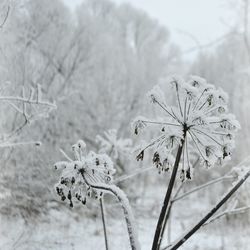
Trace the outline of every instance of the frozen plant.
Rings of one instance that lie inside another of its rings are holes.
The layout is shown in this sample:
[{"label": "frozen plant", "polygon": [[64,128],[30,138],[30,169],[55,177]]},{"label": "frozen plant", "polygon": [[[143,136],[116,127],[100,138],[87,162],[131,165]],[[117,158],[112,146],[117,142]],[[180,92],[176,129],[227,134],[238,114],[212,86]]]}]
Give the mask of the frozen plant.
[{"label": "frozen plant", "polygon": [[102,199],[105,193],[113,195],[118,199],[123,209],[130,241],[131,249],[136,250],[140,249],[134,224],[134,218],[127,198],[123,191],[113,184],[112,183],[115,171],[112,160],[105,154],[97,154],[91,151],[87,153],[86,144],[81,139],[71,147],[74,154],[74,160],[71,160],[68,156],[68,161],[64,161],[58,162],[54,165],[56,169],[62,170],[59,182],[55,188],[57,193],[63,201],[68,201],[70,206],[73,207],[75,202],[78,203],[86,204],[88,198],[94,197],[96,199]]},{"label": "frozen plant", "polygon": [[191,76],[189,80],[185,81],[180,78],[172,78],[167,81],[172,87],[173,93],[168,93],[170,98],[172,94],[176,100],[173,106],[167,104],[165,95],[160,86],[155,86],[148,94],[151,102],[159,108],[165,115],[155,120],[142,117],[137,117],[133,123],[134,134],[138,134],[150,125],[153,126],[157,133],[157,137],[141,147],[136,160],[143,160],[145,150],[150,149],[154,150],[152,160],[154,165],[161,171],[165,171],[172,170],[171,176],[157,226],[152,249],[159,249],[166,224],[168,207],[179,166],[181,163],[180,177],[182,180],[191,179],[193,174],[192,161],[194,155],[198,155],[202,165],[208,168],[215,166],[221,166],[224,160],[229,159],[234,145],[234,137],[236,132],[240,126],[234,115],[229,113],[227,108],[228,96],[222,89],[217,89],[212,85],[207,83],[205,79],[195,76]]},{"label": "frozen plant", "polygon": [[96,140],[99,145],[100,149],[99,152],[108,154],[113,159],[118,159],[120,155],[127,154],[130,152],[132,144],[132,140],[130,139],[128,139],[118,138],[116,129],[111,129],[106,132],[104,132],[104,136],[98,135],[96,136]]},{"label": "frozen plant", "polygon": [[182,165],[186,178],[190,179],[192,175],[192,165],[190,153],[195,153],[199,155],[202,163],[205,167],[211,167],[215,165],[221,165],[224,160],[230,157],[232,149],[234,148],[234,137],[235,133],[240,126],[234,115],[227,112],[227,105],[228,95],[221,89],[217,89],[212,85],[208,84],[204,79],[196,76],[192,76],[189,81],[185,82],[181,79],[173,78],[168,81],[172,86],[177,102],[176,106],[167,105],[164,94],[159,86],[154,87],[148,94],[153,104],[157,106],[165,112],[165,116],[154,120],[143,117],[137,117],[133,123],[134,133],[138,134],[149,125],[155,126],[158,131],[158,137],[154,139],[148,144],[141,148],[140,152],[136,158],[143,161],[144,151],[149,148],[153,148],[154,152],[152,160],[156,167],[163,171],[168,171],[174,164],[176,150],[182,145],[181,159],[185,162]]},{"label": "frozen plant", "polygon": [[[250,180],[247,180],[244,184],[239,192],[236,198],[237,202],[237,208],[242,207],[249,207],[250,203],[250,196],[249,192],[250,184]],[[244,165],[240,166],[233,167],[230,174],[236,179],[234,183],[243,176],[249,171],[249,167],[246,166],[248,165]]]},{"label": "frozen plant", "polygon": [[227,192],[226,192],[215,206],[196,224],[189,229],[178,239],[173,243],[162,249],[164,250],[168,249],[171,250],[175,250],[179,248],[181,246],[195,233],[203,226],[226,214],[243,212],[249,209],[249,207],[244,207],[236,209],[235,207],[238,203],[233,203],[231,207],[229,209],[214,217],[212,217],[219,209],[221,207],[225,204],[227,200],[229,200],[236,191],[246,182],[250,175],[250,167],[248,166],[244,166],[239,168],[237,167],[233,169],[234,175],[235,173],[236,180],[233,184],[232,188]]},{"label": "frozen plant", "polygon": [[127,138],[119,138],[117,134],[117,130],[115,129],[111,129],[107,131],[105,131],[103,136],[99,135],[96,136],[96,140],[99,148],[99,152],[101,153],[105,153],[111,157],[111,158],[116,164],[120,171],[124,172],[126,170],[124,166],[125,161],[128,159],[128,155],[129,155],[132,149],[132,140]]},{"label": "frozen plant", "polygon": [[17,137],[26,126],[36,120],[43,118],[47,118],[49,114],[52,110],[56,109],[55,103],[52,103],[43,99],[42,96],[42,92],[41,85],[37,84],[37,89],[31,88],[29,89],[28,94],[23,86],[21,95],[15,96],[5,94],[5,88],[0,88],[0,103],[4,103],[9,106],[13,110],[17,117],[20,116],[21,119],[18,125],[14,127],[11,131],[5,132],[0,132],[0,147],[10,147],[23,145],[27,144],[31,144],[40,145],[40,142],[16,142]]},{"label": "frozen plant", "polygon": [[[118,138],[117,131],[116,129],[111,129],[107,131],[105,131],[103,136],[99,135],[96,136],[96,141],[98,145],[99,149],[99,153],[104,153],[111,157],[111,158],[115,163],[119,170],[123,172],[126,171],[124,162],[127,158],[128,155],[131,151],[132,141],[133,140],[129,139]],[[105,208],[103,200],[100,200],[100,205],[102,217],[105,240],[106,250],[108,250],[108,241],[105,222],[106,221],[104,208]]]}]

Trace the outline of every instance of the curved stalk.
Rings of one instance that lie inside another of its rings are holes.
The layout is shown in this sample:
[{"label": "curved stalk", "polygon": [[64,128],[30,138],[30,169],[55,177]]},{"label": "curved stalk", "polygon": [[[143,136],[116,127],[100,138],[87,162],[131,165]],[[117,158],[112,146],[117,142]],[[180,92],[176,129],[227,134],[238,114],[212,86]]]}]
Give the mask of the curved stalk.
[{"label": "curved stalk", "polygon": [[140,250],[140,247],[138,239],[136,230],[135,229],[134,217],[128,200],[125,194],[121,189],[114,185],[109,185],[102,183],[94,183],[96,184],[90,183],[85,177],[83,172],[82,176],[86,184],[95,189],[102,190],[110,193],[116,197],[120,203],[122,207],[127,227],[131,248],[133,250]]}]

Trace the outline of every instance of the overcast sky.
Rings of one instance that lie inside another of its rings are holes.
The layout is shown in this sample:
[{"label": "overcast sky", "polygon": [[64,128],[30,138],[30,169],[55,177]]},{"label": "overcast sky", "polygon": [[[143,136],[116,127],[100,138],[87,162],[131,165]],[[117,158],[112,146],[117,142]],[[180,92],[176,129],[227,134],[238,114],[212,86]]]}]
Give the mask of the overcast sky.
[{"label": "overcast sky", "polygon": [[[201,44],[206,44],[218,38],[227,32],[228,28],[228,24],[233,22],[232,20],[233,16],[228,5],[229,1],[223,0],[112,0],[117,3],[128,2],[132,5],[144,10],[152,17],[156,18],[159,22],[167,27],[170,31],[172,40],[180,46],[184,51],[196,45],[195,39]],[[83,0],[63,0],[73,9]]]}]

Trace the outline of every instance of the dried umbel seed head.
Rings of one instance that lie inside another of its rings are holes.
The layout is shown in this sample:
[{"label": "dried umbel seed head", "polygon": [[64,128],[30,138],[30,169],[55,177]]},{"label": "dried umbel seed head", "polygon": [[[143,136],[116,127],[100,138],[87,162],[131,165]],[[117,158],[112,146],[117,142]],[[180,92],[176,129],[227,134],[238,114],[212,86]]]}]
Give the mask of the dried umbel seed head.
[{"label": "dried umbel seed head", "polygon": [[[170,78],[167,82],[172,88],[175,99],[175,106],[171,106],[167,104],[165,96],[160,86],[153,88],[148,95],[152,103],[166,114],[158,119],[149,119],[141,116],[135,119],[133,123],[133,127],[136,135],[147,128],[151,128],[157,136],[147,144],[142,145],[137,156],[137,160],[143,160],[145,150],[152,148],[154,153],[152,159],[153,163],[159,169],[167,169],[173,167],[174,161],[166,161],[165,159],[175,159],[178,147],[182,145],[182,149],[180,162],[182,162],[182,167],[180,173],[181,179],[189,179],[192,177],[194,158],[199,158],[202,165],[208,168],[218,165],[219,167],[226,160],[230,158],[234,144],[234,138],[237,131],[240,127],[239,123],[233,114],[228,113],[227,103],[229,98],[227,94],[221,89],[217,89],[212,85],[207,83],[206,80],[192,75],[189,80],[185,81],[180,78]],[[164,161],[167,162],[167,167],[164,167]]]},{"label": "dried umbel seed head", "polygon": [[119,160],[130,153],[132,149],[132,141],[131,139],[123,138],[119,138],[118,135],[117,130],[113,129],[111,129],[103,133],[104,134],[103,136],[99,135],[96,136],[96,142],[98,143],[99,147],[99,153],[106,154],[107,154],[114,160]]},{"label": "dried umbel seed head", "polygon": [[79,202],[85,206],[87,200],[86,197],[92,197],[96,199],[101,199],[103,196],[103,191],[95,188],[90,185],[107,184],[112,182],[115,171],[111,159],[105,154],[97,154],[93,152],[86,153],[86,144],[82,141],[78,141],[72,148],[74,155],[75,159],[68,162],[59,162],[55,164],[56,168],[62,170],[60,179],[58,183],[55,188],[57,193],[60,197],[62,201],[68,201],[71,208],[75,202]]}]

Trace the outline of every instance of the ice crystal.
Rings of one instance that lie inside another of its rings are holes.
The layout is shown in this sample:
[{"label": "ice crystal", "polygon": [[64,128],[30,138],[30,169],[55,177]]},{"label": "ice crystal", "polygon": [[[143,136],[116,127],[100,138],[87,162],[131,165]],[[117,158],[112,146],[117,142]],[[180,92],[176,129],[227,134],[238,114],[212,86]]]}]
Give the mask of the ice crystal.
[{"label": "ice crystal", "polygon": [[166,171],[173,166],[176,153],[180,145],[182,145],[181,163],[182,167],[180,175],[182,179],[191,179],[193,166],[193,161],[194,155],[198,155],[201,161],[202,165],[208,168],[217,165],[221,165],[225,159],[229,159],[234,146],[234,137],[236,132],[240,126],[234,115],[229,113],[227,108],[228,96],[221,88],[217,89],[212,85],[207,83],[205,79],[195,76],[191,76],[189,80],[185,81],[180,78],[172,78],[167,81],[172,87],[173,93],[166,93],[170,96],[174,96],[176,101],[174,106],[168,105],[166,101],[167,97],[159,86],[153,88],[148,94],[151,102],[165,112],[166,116],[152,120],[141,116],[135,119],[132,126],[135,134],[137,135],[143,130],[149,126],[153,126],[157,129],[158,135],[145,146],[141,147],[136,160],[143,160],[145,150],[151,148],[154,150],[152,160],[154,164],[159,170],[159,172]]},{"label": "ice crystal", "polygon": [[63,201],[68,200],[71,207],[73,207],[73,203],[76,201],[81,202],[84,206],[86,203],[87,197],[93,197],[97,199],[102,198],[104,190],[96,189],[93,186],[93,184],[108,184],[112,183],[113,178],[113,174],[115,173],[111,159],[105,154],[97,154],[91,151],[88,154],[86,150],[86,145],[81,139],[77,143],[72,146],[72,150],[74,154],[74,160],[58,162],[54,165],[56,169],[62,170],[60,179],[58,184],[56,184],[56,191]]}]

